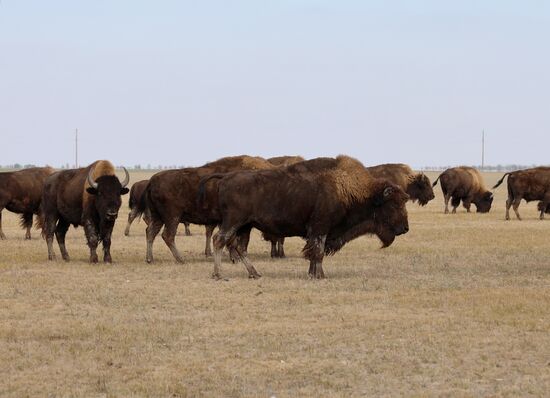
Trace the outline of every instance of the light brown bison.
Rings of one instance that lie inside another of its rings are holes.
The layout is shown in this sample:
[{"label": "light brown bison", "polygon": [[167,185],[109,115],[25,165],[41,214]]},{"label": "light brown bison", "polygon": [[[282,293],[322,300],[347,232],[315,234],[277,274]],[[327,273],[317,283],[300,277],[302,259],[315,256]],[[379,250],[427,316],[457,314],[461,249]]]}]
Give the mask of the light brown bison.
[{"label": "light brown bison", "polygon": [[0,239],[7,239],[2,230],[2,210],[6,209],[17,214],[21,214],[21,226],[26,229],[25,239],[31,239],[31,229],[33,222],[33,214],[39,214],[39,210],[42,194],[45,179],[50,175],[56,171],[50,167],[40,167],[11,172],[4,172],[0,173]]},{"label": "light brown bison", "polygon": [[464,166],[447,169],[433,182],[434,187],[440,179],[445,202],[445,214],[449,213],[448,204],[450,199],[453,207],[452,213],[456,213],[456,209],[462,200],[464,208],[469,212],[472,202],[476,207],[477,212],[481,213],[485,213],[489,212],[493,201],[493,193],[486,189],[481,175],[477,169],[471,167]]},{"label": "light brown bison", "polygon": [[[284,245],[285,237],[279,237],[264,233],[262,233],[263,239],[271,243],[271,250],[270,254],[272,258],[285,258]],[[277,157],[267,158],[267,161],[276,166],[281,166],[285,167],[305,160],[302,156],[281,156]]]},{"label": "light brown bison", "polygon": [[[276,167],[262,158],[243,155],[241,156],[226,157],[197,168],[187,168],[175,170],[168,170],[157,173],[150,179],[145,195],[147,209],[150,213],[151,219],[146,231],[147,239],[147,262],[153,262],[153,253],[152,248],[154,240],[160,230],[164,226],[162,237],[172,253],[177,262],[183,262],[174,240],[178,224],[182,222],[187,222],[206,226],[206,242],[205,253],[208,257],[211,253],[210,238],[214,229],[220,221],[219,214],[217,210],[217,202],[205,201],[199,207],[197,199],[199,192],[199,183],[202,177],[215,173],[225,173],[237,170],[248,170],[271,169]],[[214,200],[213,194],[208,196]],[[249,242],[243,242],[244,247]]]},{"label": "light brown bison", "polygon": [[398,185],[409,195],[410,199],[414,202],[418,201],[421,206],[424,206],[431,200],[435,198],[431,182],[427,176],[423,173],[415,173],[407,164],[383,164],[366,168],[375,178],[384,178]]},{"label": "light brown bison", "polygon": [[104,262],[112,262],[110,251],[112,230],[121,204],[121,195],[128,193],[129,173],[124,167],[125,178],[121,183],[115,174],[115,168],[109,161],[101,160],[93,163],[87,167],[61,171],[49,176],[45,183],[42,199],[41,225],[47,242],[49,260],[54,260],[53,239],[54,233],[57,239],[63,259],[69,261],[69,256],[65,246],[65,235],[70,225],[76,226],[83,226],[90,252],[90,263],[98,263],[98,257],[96,251],[99,242],[103,242],[104,256]]},{"label": "light brown bison", "polygon": [[528,202],[533,201],[540,201],[538,205],[538,209],[540,213],[540,220],[544,219],[544,214],[549,212],[550,198],[550,167],[537,167],[534,168],[505,173],[493,188],[496,188],[501,185],[505,177],[508,176],[507,187],[508,185],[508,198],[506,202],[506,220],[510,220],[509,210],[512,206],[518,220],[521,220],[518,208],[522,199]]},{"label": "light brown bison", "polygon": [[[131,225],[135,219],[141,217],[145,211],[145,207],[144,194],[146,188],[149,180],[140,180],[132,185],[129,195],[129,205],[130,211],[128,215],[128,220],[127,225],[124,232],[125,236],[129,236],[130,230]],[[191,236],[191,232],[189,228],[189,223],[185,222],[185,233],[187,236]],[[148,225],[149,221],[148,216],[144,216],[144,220]]]},{"label": "light brown bison", "polygon": [[320,158],[302,162],[287,167],[268,170],[235,172],[222,176],[210,176],[203,179],[200,185],[211,184],[210,179],[215,178],[215,189],[207,190],[207,195],[216,194],[222,224],[214,237],[214,278],[220,278],[221,252],[225,246],[236,252],[246,267],[251,278],[260,277],[239,243],[240,237],[249,233],[252,227],[276,236],[301,236],[307,241],[303,250],[305,257],[310,261],[309,276],[317,278],[324,278],[322,263],[325,254],[334,254],[349,241],[367,233],[376,234],[381,240],[384,247],[389,246],[397,236],[408,232],[406,203],[408,196],[400,187],[384,179],[374,179],[359,161],[345,156],[334,158]]}]

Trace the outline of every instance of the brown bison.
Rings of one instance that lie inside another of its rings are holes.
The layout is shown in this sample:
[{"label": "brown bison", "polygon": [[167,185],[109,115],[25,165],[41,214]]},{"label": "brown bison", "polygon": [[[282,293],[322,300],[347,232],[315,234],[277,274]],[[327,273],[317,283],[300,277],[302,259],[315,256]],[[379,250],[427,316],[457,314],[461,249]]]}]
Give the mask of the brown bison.
[{"label": "brown bison", "polygon": [[421,206],[424,206],[431,200],[435,198],[431,182],[427,176],[423,173],[415,173],[407,164],[383,164],[366,168],[375,178],[384,178],[398,185],[409,195],[410,199],[414,202],[418,201]]},{"label": "brown bison", "polygon": [[533,201],[540,201],[538,205],[538,209],[540,213],[540,220],[544,219],[544,214],[549,212],[550,198],[550,167],[537,167],[534,168],[505,173],[493,188],[496,188],[501,185],[505,177],[508,176],[507,187],[508,185],[508,198],[506,202],[506,220],[510,220],[509,210],[512,206],[518,220],[521,220],[518,208],[522,199],[528,202]]},{"label": "brown bison", "polygon": [[25,239],[31,239],[31,235],[30,231],[33,223],[33,214],[39,214],[39,210],[42,194],[45,179],[50,175],[56,171],[50,167],[39,167],[10,172],[4,172],[0,173],[0,239],[7,239],[2,230],[2,211],[4,208],[17,214],[21,214],[21,226],[26,229]]},{"label": "brown bison", "polygon": [[[223,158],[216,161],[208,163],[201,167],[162,171],[151,177],[145,193],[146,206],[150,214],[151,219],[146,231],[147,239],[147,252],[146,259],[149,263],[153,261],[152,247],[155,238],[164,224],[162,236],[177,262],[183,263],[183,259],[179,253],[174,240],[178,224],[183,222],[187,222],[206,226],[206,240],[205,255],[211,255],[210,238],[215,227],[220,221],[216,202],[208,201],[198,204],[199,185],[201,178],[214,173],[225,173],[237,170],[248,170],[271,169],[276,167],[262,158],[243,155]],[[208,196],[214,200],[213,195]],[[242,242],[245,246],[248,242]]]},{"label": "brown bison", "polygon": [[347,156],[334,158],[319,158],[298,163],[287,167],[268,170],[235,172],[222,176],[210,176],[201,180],[201,186],[208,183],[209,179],[217,177],[215,188],[206,191],[217,196],[218,208],[222,222],[219,230],[214,237],[214,278],[220,278],[221,252],[225,246],[235,251],[243,262],[251,278],[260,277],[239,243],[239,239],[250,232],[252,227],[276,236],[301,236],[307,241],[303,250],[305,257],[310,261],[309,276],[323,279],[322,261],[325,254],[334,254],[349,241],[367,233],[376,234],[387,248],[396,237],[409,231],[406,204],[408,196],[399,186],[387,180],[373,178],[360,162]]},{"label": "brown bison", "polygon": [[[262,235],[263,239],[271,243],[271,250],[270,254],[272,258],[285,258],[284,245],[285,237],[279,237],[264,233]],[[276,157],[268,158],[267,161],[276,166],[281,166],[285,167],[305,160],[302,156],[280,156]]]},{"label": "brown bison", "polygon": [[[130,230],[131,225],[135,219],[141,217],[145,211],[145,202],[143,196],[149,180],[142,180],[133,184],[130,190],[129,197],[129,205],[130,211],[128,215],[128,220],[127,225],[124,232],[125,236],[129,236]],[[184,222],[186,236],[191,236],[191,232],[189,228],[189,223]],[[149,220],[146,215],[143,220],[148,224]]]},{"label": "brown bison", "polygon": [[471,203],[475,204],[477,212],[481,213],[485,213],[489,212],[493,201],[493,193],[486,189],[481,175],[477,169],[470,167],[463,166],[447,169],[433,182],[434,187],[440,179],[445,202],[445,214],[449,214],[448,204],[450,199],[453,207],[452,213],[456,213],[456,209],[462,200],[464,208],[469,212]]},{"label": "brown bison", "polygon": [[125,178],[121,183],[115,175],[115,168],[109,161],[101,160],[93,163],[87,167],[61,171],[52,175],[46,180],[43,192],[41,222],[44,236],[47,242],[49,260],[55,260],[55,255],[53,249],[53,237],[55,232],[63,260],[69,261],[69,256],[65,246],[65,235],[70,225],[76,226],[83,226],[90,251],[90,263],[98,263],[98,257],[96,251],[99,241],[103,242],[104,256],[104,262],[112,262],[110,251],[112,230],[121,204],[121,195],[128,193],[129,173],[124,167]]}]

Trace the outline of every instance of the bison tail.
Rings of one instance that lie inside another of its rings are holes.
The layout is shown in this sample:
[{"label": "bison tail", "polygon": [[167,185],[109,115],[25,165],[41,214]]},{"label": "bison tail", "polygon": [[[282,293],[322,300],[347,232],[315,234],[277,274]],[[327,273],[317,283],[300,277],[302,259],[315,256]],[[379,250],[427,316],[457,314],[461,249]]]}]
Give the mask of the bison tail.
[{"label": "bison tail", "polygon": [[200,179],[199,186],[197,200],[199,207],[201,207],[204,202],[206,198],[206,183],[210,180],[215,178],[218,179],[224,178],[223,177],[227,174],[223,173],[218,173],[214,174],[211,174],[204,177]]},{"label": "bison tail", "polygon": [[440,174],[433,183],[432,186],[433,187],[435,187],[437,185],[438,181],[441,176],[441,174]]},{"label": "bison tail", "polygon": [[492,189],[496,189],[497,187],[501,185],[506,176],[510,175],[512,173],[505,173],[501,179],[494,185]]},{"label": "bison tail", "polygon": [[147,193],[149,190],[149,185],[148,183],[143,193],[139,199],[136,204],[132,199],[132,194],[130,197],[130,208],[132,209],[136,208],[136,218],[140,218],[144,213],[146,210],[148,206],[147,197]]}]

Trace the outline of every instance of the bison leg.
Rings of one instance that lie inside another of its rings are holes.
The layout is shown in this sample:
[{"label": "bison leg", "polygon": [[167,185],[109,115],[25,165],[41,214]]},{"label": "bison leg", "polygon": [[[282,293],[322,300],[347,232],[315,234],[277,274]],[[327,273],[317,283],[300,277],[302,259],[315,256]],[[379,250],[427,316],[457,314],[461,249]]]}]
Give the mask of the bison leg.
[{"label": "bison leg", "polygon": [[99,242],[99,238],[98,233],[95,226],[91,220],[87,220],[84,225],[84,229],[90,251],[90,257],[89,259],[90,263],[98,263],[97,247]]},{"label": "bison leg", "polygon": [[221,270],[221,266],[222,252],[225,245],[227,241],[227,234],[223,233],[220,229],[213,237],[213,241],[214,251],[213,255],[214,257],[214,270],[212,276],[213,278],[218,280],[221,279],[220,270]]},{"label": "bison leg", "polygon": [[513,203],[513,209],[515,213],[518,220],[521,220],[521,217],[519,213],[518,208],[520,204],[521,200],[521,198],[517,199],[515,199]]},{"label": "bison leg", "polygon": [[506,211],[505,220],[510,220],[510,213],[509,215],[510,208],[512,205],[513,200],[510,196],[507,198],[506,205]]},{"label": "bison leg", "polygon": [[30,240],[31,238],[31,231],[33,220],[33,214],[31,213],[25,213],[21,215],[21,226],[26,229],[25,238],[25,240]]},{"label": "bison leg", "polygon": [[546,194],[544,198],[540,203],[539,205],[540,207],[540,220],[544,220],[545,216],[546,209],[548,205],[550,202],[550,194]]},{"label": "bison leg", "polygon": [[212,235],[216,225],[206,225],[205,228],[205,236],[206,240],[205,247],[205,256],[208,257],[212,256],[211,241]]},{"label": "bison leg", "polygon": [[60,219],[57,224],[55,231],[55,235],[60,249],[63,260],[68,261],[70,260],[69,255],[66,249],[65,242],[65,237],[70,224],[64,220]]},{"label": "bison leg", "polygon": [[277,241],[274,239],[270,239],[271,247],[271,252],[270,254],[271,258],[275,258],[278,257],[277,245]]},{"label": "bison leg", "polygon": [[188,222],[184,222],[185,230],[185,235],[188,236],[192,236],[192,234],[189,227],[189,223]]},{"label": "bison leg", "polygon": [[175,259],[179,263],[185,263],[179,252],[175,244],[175,238],[177,230],[179,223],[179,219],[175,218],[166,223],[162,235],[162,237]]},{"label": "bison leg", "polygon": [[278,257],[281,258],[285,258],[284,245],[285,238],[283,237],[284,238],[280,238],[277,240],[278,252]]},{"label": "bison leg", "polygon": [[464,208],[466,209],[467,213],[470,213],[471,211],[471,202],[467,201],[469,200],[464,200],[463,203]]},{"label": "bison leg", "polygon": [[112,258],[110,253],[111,241],[112,230],[114,225],[106,229],[102,238],[104,255],[103,258],[104,263],[112,263]]},{"label": "bison leg", "polygon": [[445,204],[445,208],[444,213],[447,214],[449,213],[449,209],[448,207],[449,201],[451,197],[451,195],[449,194],[445,194],[444,199]]},{"label": "bison leg", "polygon": [[322,263],[324,255],[325,245],[326,239],[326,235],[323,235],[312,238],[308,238],[306,245],[303,250],[306,258],[310,261],[310,265],[308,273],[311,278],[321,279],[326,278],[322,267]]},{"label": "bison leg", "polygon": [[135,207],[129,212],[128,216],[128,220],[127,225],[125,229],[124,235],[127,236],[129,236],[130,230],[131,225],[137,216],[138,212],[138,211],[137,207]]},{"label": "bison leg", "polygon": [[147,263],[153,263],[153,243],[155,239],[163,225],[162,221],[152,218],[149,219],[149,223],[146,229],[147,250],[146,259]]},{"label": "bison leg", "polygon": [[6,238],[6,237],[2,230],[2,210],[4,209],[0,209],[0,240],[5,240]]},{"label": "bison leg", "polygon": [[247,255],[246,252],[242,252],[242,248],[241,246],[237,244],[235,248],[236,251],[246,268],[249,274],[249,278],[253,279],[257,279],[261,277],[261,276],[256,270],[252,264],[249,260]]},{"label": "bison leg", "polygon": [[53,240],[56,229],[56,224],[58,220],[57,215],[53,216],[46,216],[44,220],[43,233],[45,237],[47,243],[48,253],[48,260],[52,261],[57,259],[56,258],[53,247]]}]

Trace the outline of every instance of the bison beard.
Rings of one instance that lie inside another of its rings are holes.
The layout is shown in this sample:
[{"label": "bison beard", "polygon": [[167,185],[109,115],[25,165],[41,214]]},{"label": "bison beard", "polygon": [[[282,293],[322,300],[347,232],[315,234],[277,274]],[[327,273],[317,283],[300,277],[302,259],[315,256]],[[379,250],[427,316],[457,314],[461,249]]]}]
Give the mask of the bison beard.
[{"label": "bison beard", "polygon": [[[408,232],[407,214],[405,204],[409,196],[399,187],[386,180],[372,178],[358,161],[344,156],[334,159],[322,158],[304,162],[284,169],[232,173],[216,181],[219,206],[222,223],[219,231],[214,238],[214,278],[220,278],[221,252],[224,247],[234,250],[245,266],[251,278],[260,277],[237,241],[247,235],[252,227],[275,236],[301,236],[307,240],[303,250],[304,256],[310,261],[309,276],[317,278],[324,278],[322,263],[325,254],[334,254],[349,241],[367,233],[376,234],[382,241],[384,247],[390,246],[396,236]],[[208,179],[203,179],[202,184]]]}]

